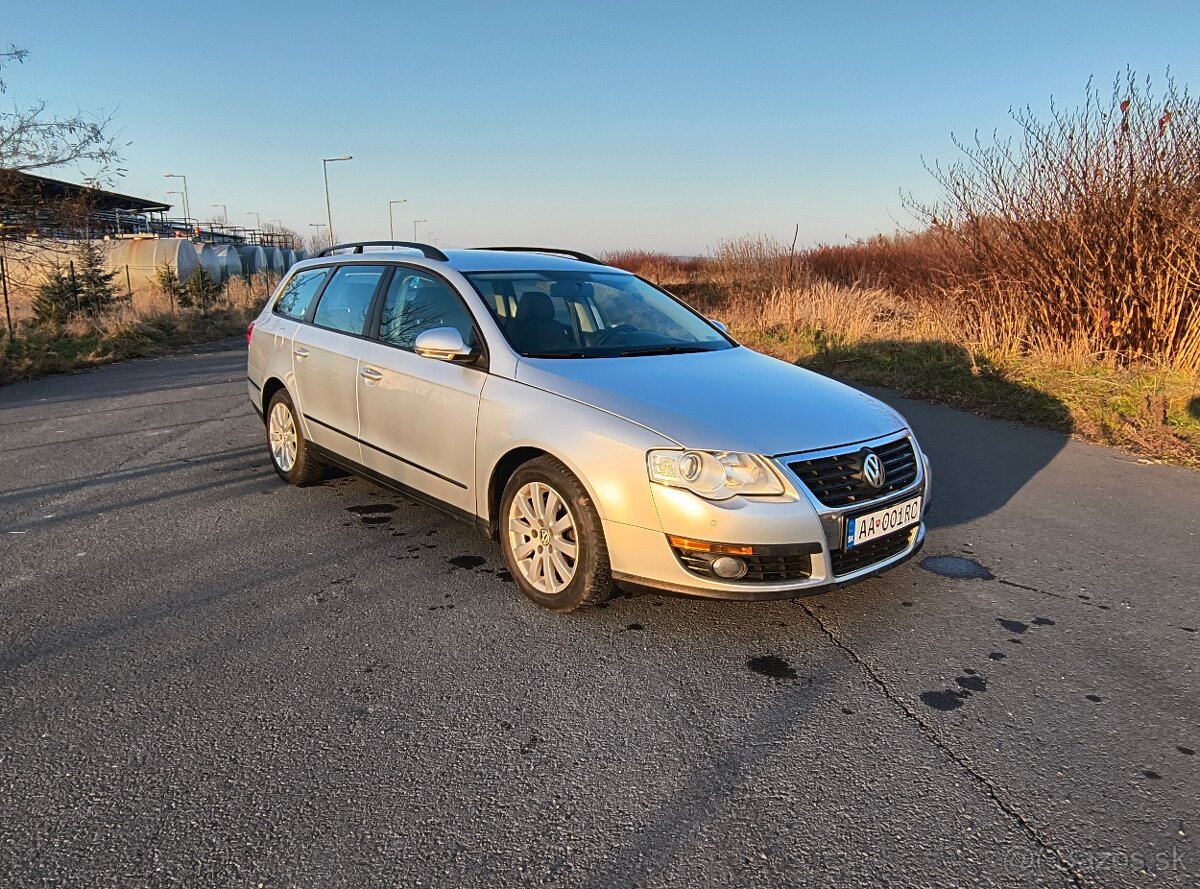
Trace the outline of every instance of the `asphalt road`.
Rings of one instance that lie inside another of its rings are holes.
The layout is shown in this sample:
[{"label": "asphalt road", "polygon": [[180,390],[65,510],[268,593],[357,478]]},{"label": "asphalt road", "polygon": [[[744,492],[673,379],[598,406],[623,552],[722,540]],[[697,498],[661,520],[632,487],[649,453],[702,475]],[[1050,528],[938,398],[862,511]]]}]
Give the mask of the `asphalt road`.
[{"label": "asphalt road", "polygon": [[7,886],[759,886],[1196,885],[1200,871],[1200,706],[1198,702],[1200,475],[1046,433],[895,398],[934,460],[937,486],[926,556],[957,556],[985,566],[992,579],[944,577],[915,562],[859,586],[800,601],[744,605],[644,595],[567,617],[536,610],[505,576],[498,549],[469,528],[350,476],[302,491],[282,485],[269,466],[261,427],[244,396],[244,350],[224,348],[0,388],[0,884]]}]

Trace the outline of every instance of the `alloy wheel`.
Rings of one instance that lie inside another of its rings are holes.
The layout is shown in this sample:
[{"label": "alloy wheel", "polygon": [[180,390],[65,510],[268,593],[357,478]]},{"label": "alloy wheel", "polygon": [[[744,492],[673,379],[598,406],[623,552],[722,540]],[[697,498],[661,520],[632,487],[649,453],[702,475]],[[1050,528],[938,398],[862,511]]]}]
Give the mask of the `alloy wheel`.
[{"label": "alloy wheel", "polygon": [[521,487],[512,499],[508,517],[508,539],[516,565],[528,583],[543,594],[556,595],[565,590],[575,576],[579,553],[579,544],[575,520],[565,500],[550,486],[541,482],[530,482]]},{"label": "alloy wheel", "polygon": [[269,416],[268,430],[269,444],[273,459],[281,471],[285,473],[289,472],[295,464],[299,445],[297,430],[292,412],[287,404],[280,400],[273,407]]}]

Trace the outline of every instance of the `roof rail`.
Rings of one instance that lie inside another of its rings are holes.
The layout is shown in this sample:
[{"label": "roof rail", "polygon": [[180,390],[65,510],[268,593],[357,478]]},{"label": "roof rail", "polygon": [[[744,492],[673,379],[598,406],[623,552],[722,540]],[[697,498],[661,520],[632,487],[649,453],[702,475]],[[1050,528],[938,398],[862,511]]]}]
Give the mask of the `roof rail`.
[{"label": "roof rail", "polygon": [[525,252],[561,255],[569,257],[592,264],[605,265],[602,261],[588,254],[578,251],[567,249],[543,247],[511,246],[501,247],[481,247],[469,248],[475,250],[488,250],[514,252]]},{"label": "roof rail", "polygon": [[354,248],[352,252],[360,255],[365,247],[388,246],[414,249],[420,251],[425,258],[445,262],[449,261],[446,254],[434,246],[417,242],[381,240],[379,241],[370,241],[350,242],[333,245],[320,251],[317,256],[321,257],[329,255],[337,251],[349,248]]}]

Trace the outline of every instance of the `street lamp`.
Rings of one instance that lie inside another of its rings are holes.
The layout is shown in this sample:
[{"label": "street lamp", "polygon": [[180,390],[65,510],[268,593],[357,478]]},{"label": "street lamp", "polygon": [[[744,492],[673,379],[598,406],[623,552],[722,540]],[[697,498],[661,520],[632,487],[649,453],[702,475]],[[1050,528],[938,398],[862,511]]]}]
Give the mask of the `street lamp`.
[{"label": "street lamp", "polygon": [[322,158],[325,190],[325,196],[327,211],[327,223],[329,231],[330,246],[334,246],[334,232],[332,224],[328,180],[328,171],[327,166],[329,162],[345,161],[349,161],[354,158],[349,155],[332,158]]},{"label": "street lamp", "polygon": [[185,218],[190,220],[190,206],[188,196],[187,180],[185,175],[170,173],[165,173],[163,178],[179,178],[183,180],[183,193]]},{"label": "street lamp", "polygon": [[223,211],[223,225],[228,228],[228,218],[227,205],[216,203],[209,206],[215,208],[220,207]]},{"label": "street lamp", "polygon": [[326,224],[322,223],[310,223],[309,226],[317,230],[314,235],[314,237],[318,242],[321,238],[319,229],[326,227]]},{"label": "street lamp", "polygon": [[406,203],[408,199],[399,199],[397,200],[389,200],[388,205],[389,225],[390,239],[395,241],[394,226],[393,213],[392,209],[393,205],[398,204]]},{"label": "street lamp", "polygon": [[247,215],[254,215],[256,218],[256,228],[261,231],[261,214],[255,211],[243,211]]},{"label": "street lamp", "polygon": [[413,225],[413,237],[414,243],[417,239],[417,227],[419,223],[425,223],[429,221],[426,219],[421,219],[419,220],[414,220]]}]

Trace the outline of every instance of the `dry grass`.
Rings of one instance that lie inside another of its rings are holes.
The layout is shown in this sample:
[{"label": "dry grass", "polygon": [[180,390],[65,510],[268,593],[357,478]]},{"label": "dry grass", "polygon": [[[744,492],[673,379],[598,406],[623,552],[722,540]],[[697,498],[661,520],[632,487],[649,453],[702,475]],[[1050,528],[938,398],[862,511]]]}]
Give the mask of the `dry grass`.
[{"label": "dry grass", "polygon": [[241,334],[265,302],[277,281],[269,276],[256,276],[254,280],[232,279],[209,310],[172,308],[171,298],[157,288],[147,287],[134,291],[132,300],[122,299],[110,309],[98,314],[78,313],[56,331],[39,328],[28,322],[28,311],[22,311],[15,336],[11,341],[4,337],[0,355],[0,383],[51,373],[73,370],[133,358],[160,355],[191,345],[223,339]]}]

